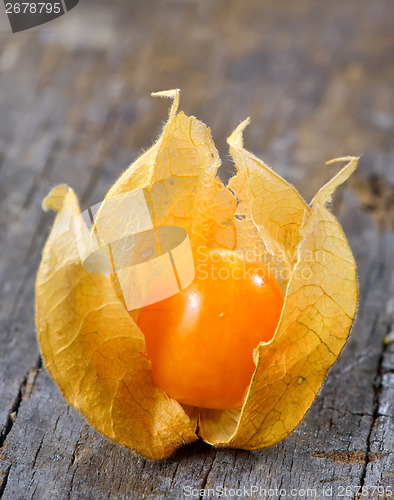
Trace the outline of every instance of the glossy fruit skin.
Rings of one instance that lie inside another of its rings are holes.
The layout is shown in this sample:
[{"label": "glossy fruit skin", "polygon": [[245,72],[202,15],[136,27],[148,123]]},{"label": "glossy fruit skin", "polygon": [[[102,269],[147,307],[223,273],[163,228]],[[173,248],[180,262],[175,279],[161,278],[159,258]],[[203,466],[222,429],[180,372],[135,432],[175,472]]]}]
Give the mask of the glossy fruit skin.
[{"label": "glossy fruit skin", "polygon": [[146,339],[147,355],[152,364],[152,377],[153,383],[179,402],[191,406],[216,409],[228,409],[241,407],[255,368],[253,353],[259,342],[272,340],[282,311],[284,295],[277,281],[261,263],[247,263],[236,252],[217,251],[201,251],[195,260],[196,276],[192,284],[176,295],[141,309],[137,321]]}]

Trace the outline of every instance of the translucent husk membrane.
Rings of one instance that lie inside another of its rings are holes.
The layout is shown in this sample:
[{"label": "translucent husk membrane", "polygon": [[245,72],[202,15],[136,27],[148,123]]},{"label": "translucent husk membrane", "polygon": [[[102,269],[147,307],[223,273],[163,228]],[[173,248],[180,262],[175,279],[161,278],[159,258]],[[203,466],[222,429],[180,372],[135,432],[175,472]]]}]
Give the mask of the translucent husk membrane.
[{"label": "translucent husk membrane", "polygon": [[128,312],[108,273],[91,273],[83,268],[78,251],[77,237],[80,208],[73,190],[64,185],[54,188],[43,202],[44,209],[52,209],[58,212],[44,249],[36,283],[37,325],[39,342],[46,367],[67,400],[85,416],[89,422],[107,437],[149,458],[158,459],[168,456],[179,446],[200,437],[212,445],[256,449],[273,445],[288,435],[302,419],[314,400],[329,369],[345,345],[356,311],[358,290],[355,263],[344,234],[338,222],[325,206],[335,188],[346,180],[356,168],[358,157],[347,157],[332,161],[347,161],[346,166],[317,193],[309,206],[305,203],[295,189],[257,158],[243,148],[242,132],[249,121],[243,122],[227,140],[238,171],[226,188],[216,174],[220,161],[208,128],[201,122],[178,111],[179,91],[170,91],[156,94],[174,99],[169,118],[159,139],[148,151],[135,161],[110,189],[104,201],[142,187],[148,199],[155,226],[179,226],[187,230],[192,247],[223,248],[261,255],[278,276],[286,296],[281,318],[273,340],[255,347],[256,368],[242,410],[209,410],[182,406],[152,384],[149,361],[140,353],[145,350],[144,337]]}]

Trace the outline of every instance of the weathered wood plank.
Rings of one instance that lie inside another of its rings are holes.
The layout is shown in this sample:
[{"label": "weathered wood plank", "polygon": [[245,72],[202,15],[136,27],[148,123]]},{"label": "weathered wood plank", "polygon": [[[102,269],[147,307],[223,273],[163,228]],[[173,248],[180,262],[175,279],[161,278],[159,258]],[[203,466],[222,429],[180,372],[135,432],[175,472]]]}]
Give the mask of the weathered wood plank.
[{"label": "weathered wood plank", "polygon": [[[209,493],[209,487],[246,488],[245,498],[250,486],[287,489],[282,498],[290,498],[290,489],[315,488],[320,499],[324,488],[333,488],[335,498],[341,487],[350,487],[344,498],[355,498],[357,487],[392,486],[394,465],[393,380],[394,361],[393,314],[394,115],[392,96],[394,69],[391,62],[393,4],[389,0],[334,2],[303,0],[289,3],[222,0],[212,3],[170,0],[119,2],[113,5],[103,1],[84,0],[72,13],[40,29],[18,35],[8,34],[2,17],[0,26],[0,498],[158,498],[179,499],[194,488]],[[83,418],[65,403],[46,371],[40,367],[35,335],[33,284],[41,250],[54,216],[41,212],[40,202],[50,187],[64,181],[75,187],[84,208],[101,200],[111,183],[134,158],[154,140],[166,115],[168,103],[149,98],[150,91],[181,86],[182,106],[186,113],[195,114],[211,126],[225,166],[223,177],[233,168],[227,160],[225,138],[244,116],[252,116],[252,125],[246,133],[247,146],[295,184],[308,200],[332,172],[316,167],[331,157],[365,152],[358,172],[334,200],[333,209],[342,222],[358,261],[361,287],[360,308],[353,335],[306,418],[289,438],[271,449],[250,453],[238,450],[215,450],[202,443],[188,445],[163,462],[152,463],[106,440],[87,425]],[[199,490],[189,498],[204,497]]]}]

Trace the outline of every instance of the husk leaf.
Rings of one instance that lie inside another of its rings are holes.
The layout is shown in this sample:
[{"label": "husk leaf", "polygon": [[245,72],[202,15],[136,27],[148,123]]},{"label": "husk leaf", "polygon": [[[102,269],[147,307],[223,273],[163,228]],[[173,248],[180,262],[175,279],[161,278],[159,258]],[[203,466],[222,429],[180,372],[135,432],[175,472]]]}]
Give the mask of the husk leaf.
[{"label": "husk leaf", "polygon": [[272,341],[255,346],[256,368],[242,409],[226,410],[211,410],[184,408],[151,383],[150,364],[141,353],[145,348],[144,337],[126,309],[117,289],[107,274],[86,272],[80,261],[75,229],[80,211],[74,191],[63,185],[54,189],[43,202],[44,209],[55,209],[58,213],[44,249],[36,283],[37,320],[38,336],[45,365],[67,400],[75,407],[103,434],[149,458],[159,459],[169,455],[179,446],[197,438],[196,431],[206,441],[215,445],[255,449],[275,444],[291,432],[309,409],[329,369],[345,344],[356,312],[357,292],[356,266],[345,236],[338,222],[325,205],[336,187],[347,179],[357,165],[357,158],[347,157],[348,164],[318,192],[309,207],[294,188],[243,147],[242,133],[248,121],[243,122],[227,140],[238,171],[226,188],[216,175],[220,161],[208,128],[195,118],[178,113],[179,90],[157,93],[174,100],[168,120],[158,141],[122,175],[109,191],[104,202],[139,188],[143,189],[154,226],[180,226],[187,230],[193,251],[200,246],[244,251],[257,249],[271,261],[276,271],[286,271],[286,276],[278,280],[286,291],[285,302],[278,328]]}]

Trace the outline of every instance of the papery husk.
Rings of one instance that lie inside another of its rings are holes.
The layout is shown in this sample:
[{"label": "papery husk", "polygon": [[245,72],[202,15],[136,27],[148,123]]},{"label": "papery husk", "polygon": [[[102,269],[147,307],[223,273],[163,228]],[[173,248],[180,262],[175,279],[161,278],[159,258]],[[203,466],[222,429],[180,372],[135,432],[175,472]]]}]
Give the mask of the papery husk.
[{"label": "papery husk", "polygon": [[259,251],[279,272],[286,270],[285,277],[279,281],[287,293],[281,318],[273,340],[255,347],[256,368],[242,409],[226,410],[190,409],[182,406],[152,384],[149,361],[141,354],[145,349],[144,337],[126,309],[119,292],[107,274],[87,272],[82,266],[77,249],[76,232],[80,211],[74,191],[63,185],[54,189],[44,201],[44,208],[59,211],[44,249],[36,284],[38,337],[45,365],[67,400],[85,416],[89,422],[110,439],[122,444],[149,458],[158,459],[170,455],[178,446],[197,439],[197,434],[213,445],[257,449],[275,444],[289,434],[301,420],[311,405],[329,369],[345,344],[354,318],[357,302],[356,266],[345,236],[338,222],[325,205],[335,188],[347,179],[357,165],[357,158],[349,156],[347,166],[319,191],[309,207],[295,189],[262,162],[243,148],[242,132],[248,121],[242,123],[228,140],[238,172],[226,188],[216,175],[220,161],[208,128],[195,118],[178,113],[179,90],[156,94],[174,99],[168,121],[158,141],[125,172],[108,192],[104,203],[121,194],[142,188],[155,226],[180,226],[187,230],[193,251],[200,246],[243,251]]}]

